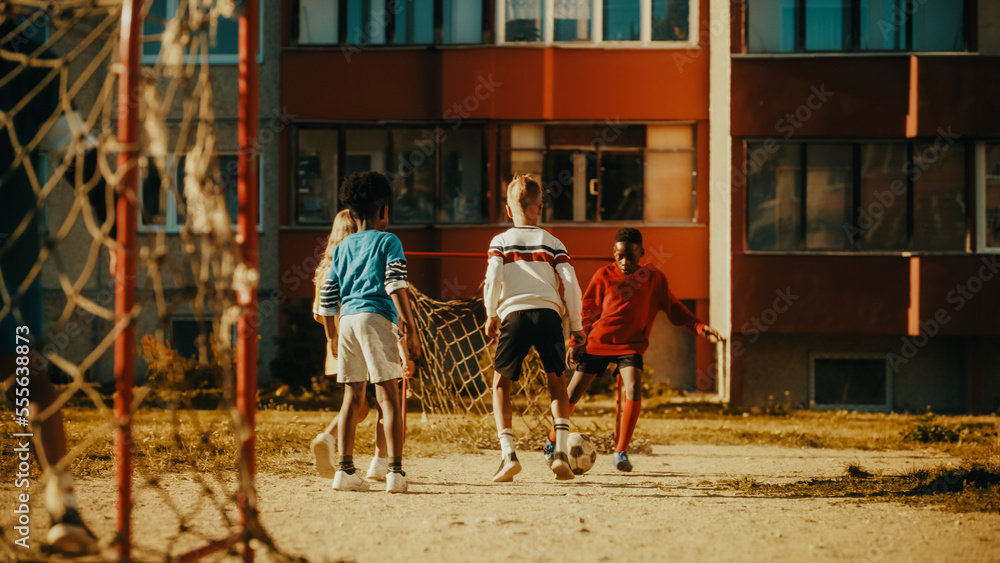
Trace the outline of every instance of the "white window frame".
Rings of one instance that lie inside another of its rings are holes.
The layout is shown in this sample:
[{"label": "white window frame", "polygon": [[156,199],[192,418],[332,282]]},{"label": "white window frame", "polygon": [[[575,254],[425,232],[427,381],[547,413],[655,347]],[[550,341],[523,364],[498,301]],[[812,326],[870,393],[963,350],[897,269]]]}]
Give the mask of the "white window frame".
[{"label": "white window frame", "polygon": [[987,220],[986,213],[986,177],[988,173],[986,169],[986,142],[980,141],[975,144],[975,180],[976,222],[977,252],[993,254],[1000,254],[1000,246],[988,246],[986,239],[986,224]]},{"label": "white window frame", "polygon": [[[842,410],[864,412],[891,412],[894,404],[894,374],[891,368],[888,353],[835,353],[817,352],[809,355],[809,402],[811,410]],[[886,373],[885,386],[886,403],[882,404],[821,404],[816,402],[816,359],[875,359],[884,361]]]},{"label": "white window frame", "polygon": [[[166,192],[165,211],[166,220],[164,224],[147,224],[142,221],[142,215],[140,210],[138,221],[138,232],[147,233],[165,232],[167,234],[178,234],[182,225],[178,219],[175,191],[182,194],[183,185],[177,185],[174,190]],[[265,165],[263,154],[257,156],[258,164],[258,233],[264,233],[263,203],[264,193],[264,175]],[[167,160],[167,169],[172,174],[172,178],[177,179],[177,165],[181,155],[168,155]],[[139,199],[140,209],[143,203],[142,176],[142,170],[140,165],[137,189]],[[238,155],[238,151],[222,151],[217,154],[223,156],[233,156]],[[231,224],[235,233],[237,219],[233,216]]]},{"label": "white window frame", "polygon": [[507,0],[496,0],[495,23],[495,45],[512,45],[522,47],[547,47],[551,46],[584,48],[605,47],[632,49],[657,49],[672,50],[683,49],[687,50],[699,48],[699,0],[689,0],[689,39],[685,41],[655,41],[651,40],[652,30],[652,0],[640,0],[640,41],[603,41],[603,8],[604,0],[593,0],[591,19],[591,41],[554,41],[554,10],[555,0],[544,0],[542,30],[542,41],[506,41],[505,36]]},{"label": "white window frame", "polygon": [[[264,26],[265,16],[264,7],[265,3],[263,0],[259,0],[259,5],[258,18],[259,22],[258,37],[258,65],[263,63]],[[239,62],[239,54],[208,54],[208,63],[218,65],[237,65]],[[157,64],[160,54],[159,49],[156,54],[142,54],[141,59],[141,64],[152,65]],[[173,17],[177,10],[178,6],[182,0],[161,0],[166,3],[167,9],[167,13]],[[185,63],[192,62],[190,53],[185,56]],[[145,41],[141,41],[141,45],[145,45]]]}]

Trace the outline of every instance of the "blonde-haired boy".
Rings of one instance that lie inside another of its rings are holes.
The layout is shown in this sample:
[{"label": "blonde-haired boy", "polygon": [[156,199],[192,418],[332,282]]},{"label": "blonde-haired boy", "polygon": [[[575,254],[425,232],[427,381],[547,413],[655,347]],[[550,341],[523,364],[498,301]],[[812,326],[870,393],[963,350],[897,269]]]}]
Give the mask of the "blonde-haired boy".
[{"label": "blonde-haired boy", "polygon": [[[516,226],[493,238],[489,248],[484,297],[487,316],[484,331],[488,340],[498,339],[493,387],[493,408],[502,450],[501,465],[493,478],[493,482],[508,482],[521,470],[513,445],[511,398],[512,382],[519,379],[523,360],[533,346],[545,368],[556,432],[555,452],[551,468],[559,481],[574,478],[566,453],[569,424],[569,403],[564,378],[566,350],[563,338],[561,313],[565,310],[569,318],[575,346],[584,340],[581,313],[581,291],[568,253],[560,240],[537,226],[543,210],[542,188],[531,176],[515,175],[508,186],[506,210]],[[560,279],[564,288],[563,297],[559,291]]]}]

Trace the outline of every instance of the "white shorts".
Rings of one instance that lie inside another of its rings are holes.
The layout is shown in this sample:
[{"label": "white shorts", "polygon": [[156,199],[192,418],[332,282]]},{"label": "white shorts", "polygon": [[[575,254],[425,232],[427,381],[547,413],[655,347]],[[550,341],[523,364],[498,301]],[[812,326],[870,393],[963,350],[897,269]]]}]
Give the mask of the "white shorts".
[{"label": "white shorts", "polygon": [[338,348],[338,382],[343,383],[366,382],[378,383],[403,378],[402,365],[398,350],[398,344],[400,333],[397,326],[380,314],[364,312],[340,317]]}]

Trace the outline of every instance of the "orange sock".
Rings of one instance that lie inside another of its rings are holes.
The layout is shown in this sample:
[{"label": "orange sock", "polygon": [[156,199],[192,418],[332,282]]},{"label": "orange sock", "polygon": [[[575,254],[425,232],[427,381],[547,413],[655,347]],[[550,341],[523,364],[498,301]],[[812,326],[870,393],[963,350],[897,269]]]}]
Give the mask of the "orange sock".
[{"label": "orange sock", "polygon": [[622,419],[625,424],[619,437],[615,450],[617,452],[626,452],[630,443],[641,409],[641,397],[634,400],[630,400],[626,399],[622,415]]},{"label": "orange sock", "polygon": [[[548,432],[548,440],[552,442],[556,441],[555,427],[553,425]],[[569,414],[571,415],[575,407],[576,403],[570,403],[569,408]]]}]

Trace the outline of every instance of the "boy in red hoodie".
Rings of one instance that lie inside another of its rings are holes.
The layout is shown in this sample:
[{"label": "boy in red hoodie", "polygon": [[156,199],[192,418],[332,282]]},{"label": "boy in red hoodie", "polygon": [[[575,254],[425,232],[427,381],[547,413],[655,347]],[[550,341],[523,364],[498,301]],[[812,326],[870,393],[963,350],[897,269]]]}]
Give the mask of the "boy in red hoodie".
[{"label": "boy in red hoodie", "polygon": [[[617,364],[622,377],[626,398],[622,416],[623,424],[614,453],[614,463],[618,470],[627,472],[633,469],[626,453],[640,412],[643,362],[642,357],[649,345],[649,337],[656,314],[663,310],[672,324],[684,327],[714,343],[721,338],[716,330],[696,318],[671,292],[666,277],[652,265],[638,265],[644,253],[641,233],[635,228],[622,228],[616,233],[613,255],[615,263],[599,269],[592,278],[583,298],[583,330],[588,335],[584,346],[569,351],[578,364],[568,388],[571,412],[597,375],[602,374],[610,363]],[[554,441],[551,429],[545,453],[548,459]]]}]

